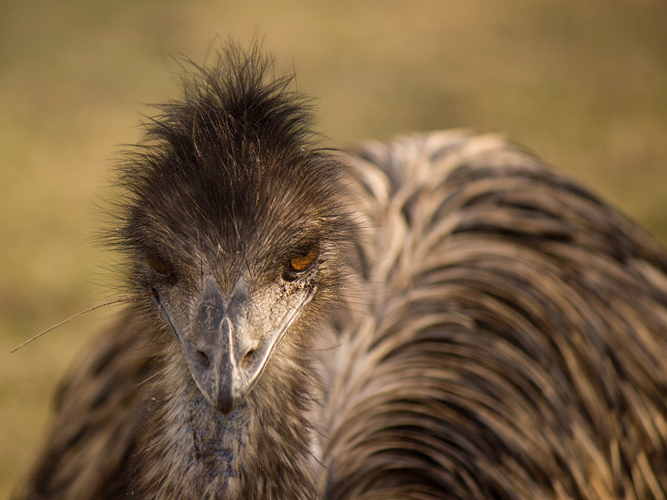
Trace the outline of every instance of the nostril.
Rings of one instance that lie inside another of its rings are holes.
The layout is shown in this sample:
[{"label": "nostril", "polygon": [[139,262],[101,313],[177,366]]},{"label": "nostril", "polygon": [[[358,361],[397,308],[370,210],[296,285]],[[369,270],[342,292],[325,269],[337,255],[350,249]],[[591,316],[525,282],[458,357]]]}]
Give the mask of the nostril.
[{"label": "nostril", "polygon": [[251,362],[257,351],[253,347],[246,352],[241,361],[241,365],[245,365],[250,362]]},{"label": "nostril", "polygon": [[196,353],[198,362],[204,369],[208,369],[209,368],[211,364],[209,356],[206,353],[199,349],[197,349]]}]

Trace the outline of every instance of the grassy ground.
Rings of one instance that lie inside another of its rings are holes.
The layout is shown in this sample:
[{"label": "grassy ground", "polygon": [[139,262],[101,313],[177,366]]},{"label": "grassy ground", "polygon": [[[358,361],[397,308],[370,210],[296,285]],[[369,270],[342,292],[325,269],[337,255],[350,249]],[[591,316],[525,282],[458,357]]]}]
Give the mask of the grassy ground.
[{"label": "grassy ground", "polygon": [[5,497],[26,468],[46,428],[51,393],[76,352],[113,314],[113,310],[79,319],[11,356],[8,351],[27,337],[105,297],[112,257],[86,242],[100,223],[93,206],[104,194],[109,162],[119,144],[137,141],[139,113],[151,113],[143,103],[161,102],[177,95],[178,56],[183,53],[202,63],[216,35],[248,43],[256,32],[265,38],[265,48],[274,54],[279,68],[296,67],[299,90],[318,97],[320,127],[330,145],[346,145],[367,137],[383,137],[406,131],[461,126],[501,131],[583,181],[647,227],[658,238],[667,243],[667,7],[663,0],[508,0],[504,2],[423,0],[405,1],[272,2],[190,1],[88,1],[6,0],[0,3],[0,392],[0,497]]}]

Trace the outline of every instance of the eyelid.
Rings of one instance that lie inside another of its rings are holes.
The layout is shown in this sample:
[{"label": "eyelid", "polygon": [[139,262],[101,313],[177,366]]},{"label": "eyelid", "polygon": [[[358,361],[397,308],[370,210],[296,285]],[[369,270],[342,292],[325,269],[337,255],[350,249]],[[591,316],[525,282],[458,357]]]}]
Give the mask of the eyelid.
[{"label": "eyelid", "polygon": [[304,245],[298,252],[296,252],[292,255],[287,266],[289,273],[298,274],[308,271],[314,265],[318,258],[320,253],[320,249],[319,242]]},{"label": "eyelid", "polygon": [[155,253],[147,249],[144,254],[146,261],[151,268],[159,274],[164,275],[169,275],[173,274],[174,270],[172,264]]}]

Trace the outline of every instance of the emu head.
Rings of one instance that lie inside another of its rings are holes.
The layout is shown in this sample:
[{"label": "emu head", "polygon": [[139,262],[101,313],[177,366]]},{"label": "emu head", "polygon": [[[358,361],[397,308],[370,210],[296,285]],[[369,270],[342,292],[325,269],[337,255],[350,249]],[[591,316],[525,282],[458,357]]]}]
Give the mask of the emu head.
[{"label": "emu head", "polygon": [[143,305],[169,328],[157,329],[177,340],[195,384],[210,403],[222,413],[228,413],[238,406],[267,369],[281,344],[293,344],[295,350],[307,344],[307,337],[327,304],[335,298],[341,282],[341,244],[350,230],[350,221],[338,202],[341,166],[310,145],[309,116],[298,95],[285,89],[290,79],[267,81],[267,63],[256,52],[248,56],[230,48],[212,69],[201,69],[186,80],[183,100],[158,107],[163,113],[148,124],[146,139],[129,154],[121,170],[121,183],[129,193],[114,240],[130,258],[129,280],[134,292],[148,297]]}]

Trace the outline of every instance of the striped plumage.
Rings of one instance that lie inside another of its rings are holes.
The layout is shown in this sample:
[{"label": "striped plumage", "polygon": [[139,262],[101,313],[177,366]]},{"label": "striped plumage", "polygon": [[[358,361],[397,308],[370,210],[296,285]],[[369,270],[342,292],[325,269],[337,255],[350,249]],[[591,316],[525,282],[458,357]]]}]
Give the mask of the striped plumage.
[{"label": "striped plumage", "polygon": [[[175,116],[192,125],[192,143],[174,141],[182,151],[196,150],[194,168],[207,162],[207,150],[216,151],[218,141],[259,144],[246,166],[229,154],[212,156],[224,170],[230,161],[247,169],[278,159],[293,158],[292,166],[321,161],[337,167],[320,207],[345,207],[336,228],[321,228],[322,257],[314,272],[328,276],[275,351],[253,390],[228,416],[216,411],[194,383],[180,347],[149,298],[132,308],[86,352],[57,397],[56,420],[45,450],[19,498],[161,498],[492,499],[663,499],[667,491],[667,255],[642,231],[576,183],[545,168],[536,157],[498,137],[459,130],[401,137],[385,143],[371,141],[350,152],[317,151],[314,158],[288,149],[313,147],[306,142],[277,142],[263,149],[262,137],[206,132],[207,120],[184,106],[157,123],[175,134]],[[293,95],[264,81],[257,54],[241,60],[234,51],[219,69],[204,74],[230,86],[249,75],[279,98],[281,118],[247,121],[280,135],[280,124],[304,124]],[[238,117],[252,116],[258,103],[240,91]],[[215,90],[190,93],[194,111]],[[255,269],[251,251],[241,268]],[[137,278],[133,283],[138,294],[145,283]],[[217,70],[245,76],[235,80]],[[198,137],[194,125],[205,129]]]},{"label": "striped plumage", "polygon": [[325,462],[332,469],[333,498],[664,498],[667,487],[667,257],[640,229],[575,183],[546,169],[536,158],[495,135],[480,135],[467,131],[447,131],[363,145],[351,159],[367,197],[364,213],[376,229],[367,247],[368,260],[374,262],[368,282],[371,308],[345,348],[349,354],[339,376],[333,379]]}]

